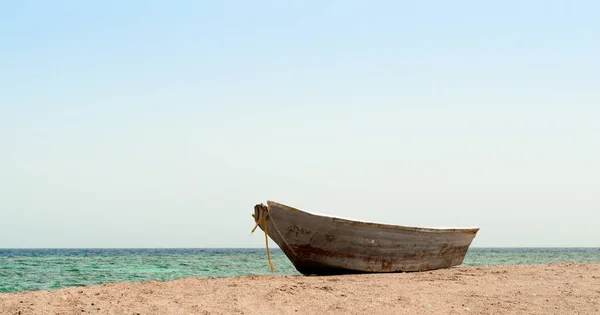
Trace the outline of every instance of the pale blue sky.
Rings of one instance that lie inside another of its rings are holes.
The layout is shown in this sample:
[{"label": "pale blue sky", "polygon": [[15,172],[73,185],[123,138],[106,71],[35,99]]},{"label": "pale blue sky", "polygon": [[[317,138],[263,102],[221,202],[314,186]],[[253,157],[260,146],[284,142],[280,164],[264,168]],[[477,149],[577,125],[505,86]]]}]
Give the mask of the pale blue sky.
[{"label": "pale blue sky", "polygon": [[5,1],[0,3],[0,247],[261,247],[263,235],[249,235],[253,205],[270,199],[320,213],[395,224],[421,226],[477,226],[481,229],[472,246],[600,246],[600,3],[590,1],[296,1]]}]

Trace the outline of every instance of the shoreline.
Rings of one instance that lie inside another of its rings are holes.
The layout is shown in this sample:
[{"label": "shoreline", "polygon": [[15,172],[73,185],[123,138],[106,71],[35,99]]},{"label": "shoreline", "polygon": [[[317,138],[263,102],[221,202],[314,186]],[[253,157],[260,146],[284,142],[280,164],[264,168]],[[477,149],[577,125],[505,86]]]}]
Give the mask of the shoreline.
[{"label": "shoreline", "polygon": [[54,290],[38,290],[9,293],[0,293],[0,314],[137,314],[263,314],[267,313],[288,314],[349,314],[443,314],[494,313],[510,314],[533,313],[559,314],[563,313],[594,314],[600,313],[600,263],[553,263],[549,264],[481,266],[462,266],[423,272],[348,275],[336,276],[256,275],[215,278],[187,278],[169,281],[119,282],[96,285],[71,287]]}]

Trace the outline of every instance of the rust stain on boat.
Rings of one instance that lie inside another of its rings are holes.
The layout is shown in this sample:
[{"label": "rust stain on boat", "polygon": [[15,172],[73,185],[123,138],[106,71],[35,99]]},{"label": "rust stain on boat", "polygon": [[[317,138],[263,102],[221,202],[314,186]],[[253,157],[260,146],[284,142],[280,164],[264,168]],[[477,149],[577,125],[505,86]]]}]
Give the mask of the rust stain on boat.
[{"label": "rust stain on boat", "polygon": [[335,240],[335,235],[327,233],[325,236],[326,241],[330,242],[334,242]]},{"label": "rust stain on boat", "polygon": [[295,233],[295,234],[297,237],[299,233],[304,235],[308,235],[311,234],[311,231],[302,227],[300,227],[296,225],[291,225],[287,227],[286,231],[289,233]]}]

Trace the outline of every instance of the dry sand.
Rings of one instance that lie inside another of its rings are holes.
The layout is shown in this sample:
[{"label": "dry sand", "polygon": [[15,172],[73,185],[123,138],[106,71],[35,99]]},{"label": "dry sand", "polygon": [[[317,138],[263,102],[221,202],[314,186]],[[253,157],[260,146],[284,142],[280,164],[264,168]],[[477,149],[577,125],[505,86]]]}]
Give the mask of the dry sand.
[{"label": "dry sand", "polygon": [[117,283],[83,287],[75,287],[52,291],[35,291],[6,294],[0,294],[0,314],[22,315],[27,314],[600,314],[600,264],[552,264],[548,265],[522,265],[487,267],[462,267],[418,273],[373,274],[320,277],[288,276],[253,276],[217,279],[185,279],[167,282]]}]

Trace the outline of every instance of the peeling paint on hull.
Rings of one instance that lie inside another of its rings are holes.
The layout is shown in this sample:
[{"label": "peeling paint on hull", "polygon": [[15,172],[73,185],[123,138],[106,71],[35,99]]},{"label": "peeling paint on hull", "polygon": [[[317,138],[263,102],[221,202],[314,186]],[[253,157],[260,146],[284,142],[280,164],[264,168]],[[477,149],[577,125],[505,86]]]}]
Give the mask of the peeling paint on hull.
[{"label": "peeling paint on hull", "polygon": [[[268,216],[268,235],[278,245],[300,273],[307,275],[330,275],[354,273],[426,271],[460,265],[471,243],[479,229],[475,228],[442,229],[399,226],[348,220],[313,214],[272,201],[268,201],[266,206],[262,204],[256,205],[254,211],[254,220]],[[260,221],[259,226],[264,232],[264,221]]]}]

